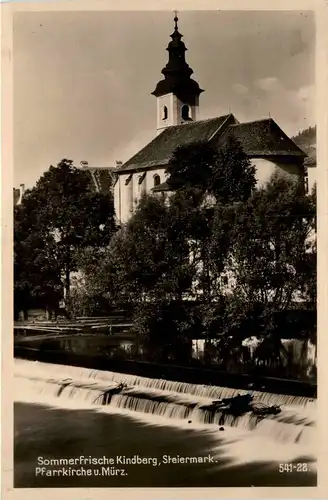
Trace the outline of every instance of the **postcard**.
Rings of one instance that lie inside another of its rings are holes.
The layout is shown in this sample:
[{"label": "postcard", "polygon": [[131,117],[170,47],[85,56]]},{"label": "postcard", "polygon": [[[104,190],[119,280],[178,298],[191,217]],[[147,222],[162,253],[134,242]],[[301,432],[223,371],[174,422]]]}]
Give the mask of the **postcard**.
[{"label": "postcard", "polygon": [[231,498],[324,498],[328,491],[325,476],[326,365],[327,257],[327,83],[328,79],[327,6],[325,2],[180,2],[45,2],[2,3],[3,217],[2,319],[3,371],[3,498],[108,498]]}]

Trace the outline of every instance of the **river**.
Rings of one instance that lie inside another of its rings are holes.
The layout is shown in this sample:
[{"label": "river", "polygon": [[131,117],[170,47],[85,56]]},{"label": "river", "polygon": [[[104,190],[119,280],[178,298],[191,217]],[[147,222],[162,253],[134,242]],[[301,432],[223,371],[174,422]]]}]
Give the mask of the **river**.
[{"label": "river", "polygon": [[[257,393],[253,395],[261,401],[282,405],[282,413],[260,420],[248,415],[235,419],[227,418],[223,425],[219,425],[219,416],[206,410],[206,405],[216,397],[228,397],[235,392],[229,389],[154,380],[128,375],[27,361],[15,359],[15,399],[14,420],[15,430],[14,463],[14,483],[16,488],[25,487],[194,487],[269,486],[316,486],[316,463],[313,445],[316,429],[316,402],[308,399]],[[104,397],[107,389],[122,381],[127,384],[126,390],[109,398]],[[53,459],[70,461],[66,465],[49,463]],[[88,463],[98,459],[98,465]],[[107,461],[103,467],[104,456]]]}]

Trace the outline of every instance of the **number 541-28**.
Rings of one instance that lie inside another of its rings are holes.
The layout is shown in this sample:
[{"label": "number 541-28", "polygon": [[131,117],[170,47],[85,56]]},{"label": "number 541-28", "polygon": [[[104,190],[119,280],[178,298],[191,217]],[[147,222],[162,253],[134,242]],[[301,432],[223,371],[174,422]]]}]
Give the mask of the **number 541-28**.
[{"label": "number 541-28", "polygon": [[298,472],[307,472],[309,471],[308,464],[306,463],[298,463],[294,464],[290,463],[283,463],[279,464],[279,472],[282,473],[289,473],[293,471]]}]

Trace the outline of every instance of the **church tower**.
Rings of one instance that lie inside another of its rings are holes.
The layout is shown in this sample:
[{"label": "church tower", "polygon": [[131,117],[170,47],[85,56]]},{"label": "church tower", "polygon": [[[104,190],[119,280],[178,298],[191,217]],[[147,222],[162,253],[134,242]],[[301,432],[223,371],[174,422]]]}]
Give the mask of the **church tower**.
[{"label": "church tower", "polygon": [[185,60],[185,53],[187,49],[182,41],[182,36],[178,30],[178,18],[176,13],[174,20],[175,25],[173,34],[171,36],[172,40],[168,45],[167,50],[169,54],[169,60],[162,72],[164,79],[158,82],[156,88],[152,93],[157,99],[157,133],[170,126],[196,121],[198,117],[199,101],[199,96],[202,91],[197,82],[189,77],[194,73]]}]

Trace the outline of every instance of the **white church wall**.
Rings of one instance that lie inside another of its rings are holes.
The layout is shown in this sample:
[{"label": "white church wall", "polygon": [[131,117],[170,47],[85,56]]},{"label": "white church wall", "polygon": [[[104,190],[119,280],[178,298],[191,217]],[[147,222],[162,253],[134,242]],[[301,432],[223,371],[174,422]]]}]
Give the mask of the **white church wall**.
[{"label": "white church wall", "polygon": [[121,177],[119,176],[115,184],[114,189],[114,205],[115,213],[117,220],[121,220]]},{"label": "white church wall", "polygon": [[[173,125],[177,123],[174,121],[173,104],[173,95],[174,94],[170,93],[157,98],[157,128],[158,134],[165,128]],[[167,110],[167,117],[165,120],[164,111],[164,105]]]},{"label": "white church wall", "polygon": [[314,186],[317,182],[317,170],[316,166],[310,166],[312,167],[308,167],[307,171],[308,179],[308,192],[311,193]]},{"label": "white church wall", "polygon": [[301,167],[297,164],[292,164],[288,163],[278,162],[264,158],[251,158],[251,163],[255,166],[256,170],[255,174],[258,186],[261,186],[269,182],[273,174],[277,172],[282,175],[287,176],[296,180],[298,179],[301,174]]},{"label": "white church wall", "polygon": [[133,211],[135,211],[138,205],[143,194],[147,193],[148,192],[147,185],[149,182],[149,177],[151,172],[147,171],[146,172],[142,171],[144,172],[138,172],[133,174]]},{"label": "white church wall", "polygon": [[[119,187],[116,192],[119,196],[119,200],[116,202],[116,206],[120,206],[119,214],[120,215],[116,214],[118,219],[123,223],[127,222],[127,220],[131,217],[133,206],[133,190],[134,182],[133,175],[130,180],[131,173],[127,173],[125,174],[121,174],[118,181]],[[127,185],[128,178],[130,179]]]},{"label": "white church wall", "polygon": [[136,173],[134,173],[133,176],[132,181],[133,179],[132,186],[133,208],[133,210],[134,212],[139,202],[141,193],[140,194],[140,189],[139,180],[140,174]]},{"label": "white church wall", "polygon": [[[115,204],[116,216],[122,223],[126,222],[131,216],[133,212],[137,207],[143,192],[151,193],[154,186],[154,179],[157,174],[160,179],[160,183],[164,183],[167,178],[165,166],[147,170],[146,175],[141,184],[139,184],[139,178],[144,172],[141,171],[134,174],[126,186],[127,179],[131,177],[131,173],[121,174],[114,188]],[[278,172],[282,175],[285,175],[296,180],[301,174],[301,169],[299,165],[272,161],[265,158],[254,158],[250,160],[256,169],[256,179],[259,186],[266,184],[271,178],[274,173]],[[315,168],[309,168],[309,189],[311,190],[315,180]]]},{"label": "white church wall", "polygon": [[[160,179],[160,183],[164,183],[167,177],[165,171],[165,167],[147,170],[145,177],[139,185],[139,178],[145,173],[142,171],[133,173],[130,180],[131,173],[121,174],[114,188],[114,202],[116,217],[122,223],[127,222],[136,209],[143,194],[144,193],[151,193],[154,186],[155,176],[158,175]],[[125,183],[129,179],[128,185]]]},{"label": "white church wall", "polygon": [[[183,123],[182,116],[181,117],[182,106],[187,103],[185,103],[180,100],[177,96],[173,95],[172,96],[173,104],[172,108],[173,112],[173,116],[174,124],[179,124]],[[190,105],[189,103],[189,109],[190,117],[192,121],[196,121],[198,117],[197,115],[199,99],[196,96],[195,101],[195,105]],[[188,123],[190,122],[185,122]]]},{"label": "white church wall", "polygon": [[147,189],[147,193],[150,193],[151,191],[154,187],[154,179],[156,175],[159,175],[160,179],[160,183],[162,183],[166,181],[165,167],[161,167],[163,168],[158,168],[150,170],[147,173],[147,185],[146,183]]},{"label": "white church wall", "polygon": [[[182,107],[185,103],[189,105],[189,111],[190,117],[192,121],[196,121],[198,118],[199,98],[195,96],[195,101],[193,105],[187,103],[180,100],[177,96],[172,93],[167,94],[157,98],[157,133],[161,133],[163,129],[164,129],[170,126],[179,125],[183,122],[181,112],[182,114]],[[188,121],[185,123],[189,123]]]}]

